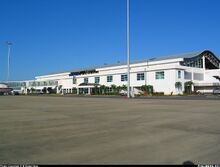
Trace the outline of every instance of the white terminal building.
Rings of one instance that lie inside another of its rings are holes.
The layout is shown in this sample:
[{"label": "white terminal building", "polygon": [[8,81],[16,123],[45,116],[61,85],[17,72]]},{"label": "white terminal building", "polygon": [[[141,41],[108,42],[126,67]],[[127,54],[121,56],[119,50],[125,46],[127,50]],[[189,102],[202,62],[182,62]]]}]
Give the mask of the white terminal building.
[{"label": "white terminal building", "polygon": [[[213,54],[210,50],[206,50],[204,51],[176,55],[167,57],[163,57],[131,62],[130,67],[130,78],[131,94],[135,94],[138,93],[142,85],[152,85],[155,92],[162,92],[165,94],[178,94],[184,92],[184,86],[180,89],[176,89],[175,82],[181,82],[183,86],[186,81],[193,81],[193,91],[199,91],[202,93],[211,93],[215,88],[220,87],[220,61],[218,57]],[[15,89],[19,87],[19,88],[24,94],[33,89],[39,91],[39,92],[46,88],[50,88],[56,91],[56,93],[73,93],[74,91],[78,94],[91,94],[94,90],[95,87],[99,87],[103,85],[110,87],[114,85],[118,86],[127,85],[127,63],[118,63],[111,65],[107,65],[91,68],[85,68],[50,74],[35,77],[35,80],[12,82],[8,85]]]}]

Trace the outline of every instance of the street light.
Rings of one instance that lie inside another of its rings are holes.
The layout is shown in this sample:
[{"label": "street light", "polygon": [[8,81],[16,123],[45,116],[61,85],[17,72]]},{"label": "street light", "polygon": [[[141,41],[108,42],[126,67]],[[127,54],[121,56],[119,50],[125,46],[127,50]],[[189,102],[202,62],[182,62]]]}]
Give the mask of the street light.
[{"label": "street light", "polygon": [[130,98],[130,0],[127,0],[127,80],[128,78],[127,85],[127,97]]},{"label": "street light", "polygon": [[7,75],[7,82],[8,84],[10,73],[10,54],[12,42],[8,41],[6,41],[6,43],[8,47],[8,62]]}]

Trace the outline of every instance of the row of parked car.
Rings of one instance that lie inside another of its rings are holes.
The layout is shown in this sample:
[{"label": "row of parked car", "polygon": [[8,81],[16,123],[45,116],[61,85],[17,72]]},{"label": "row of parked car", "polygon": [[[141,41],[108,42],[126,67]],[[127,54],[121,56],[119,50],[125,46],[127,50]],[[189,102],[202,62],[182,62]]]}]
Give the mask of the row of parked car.
[{"label": "row of parked car", "polygon": [[213,94],[220,94],[220,88],[216,88],[213,90]]}]

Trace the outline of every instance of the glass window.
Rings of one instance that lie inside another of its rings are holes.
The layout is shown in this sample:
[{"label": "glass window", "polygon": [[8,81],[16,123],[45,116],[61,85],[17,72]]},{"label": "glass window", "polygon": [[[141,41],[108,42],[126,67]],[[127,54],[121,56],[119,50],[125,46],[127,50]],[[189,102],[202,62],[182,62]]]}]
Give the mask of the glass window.
[{"label": "glass window", "polygon": [[74,76],[73,80],[73,84],[76,84],[77,82],[76,78]]},{"label": "glass window", "polygon": [[178,71],[178,77],[180,80],[181,76],[181,71]]},{"label": "glass window", "polygon": [[113,76],[107,76],[107,82],[112,82],[113,80]]},{"label": "glass window", "polygon": [[100,77],[95,77],[95,82],[97,85],[100,81]]},{"label": "glass window", "polygon": [[121,81],[127,81],[128,79],[126,74],[122,75],[121,76]]},{"label": "glass window", "polygon": [[164,71],[160,71],[162,72],[156,72],[156,80],[163,79],[165,78]]},{"label": "glass window", "polygon": [[138,81],[146,79],[145,78],[144,73],[138,73],[137,75],[137,79]]},{"label": "glass window", "polygon": [[88,83],[88,78],[84,78],[84,83]]}]

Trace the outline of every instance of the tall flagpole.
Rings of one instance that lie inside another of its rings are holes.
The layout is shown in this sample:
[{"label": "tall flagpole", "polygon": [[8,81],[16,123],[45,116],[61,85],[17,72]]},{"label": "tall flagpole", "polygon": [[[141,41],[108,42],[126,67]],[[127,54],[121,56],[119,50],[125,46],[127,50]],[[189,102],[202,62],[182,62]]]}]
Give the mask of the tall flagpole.
[{"label": "tall flagpole", "polygon": [[7,74],[7,83],[8,83],[10,75],[10,55],[11,47],[12,43],[8,41],[6,43],[8,47],[8,61]]},{"label": "tall flagpole", "polygon": [[127,97],[130,98],[130,0],[127,0]]}]

